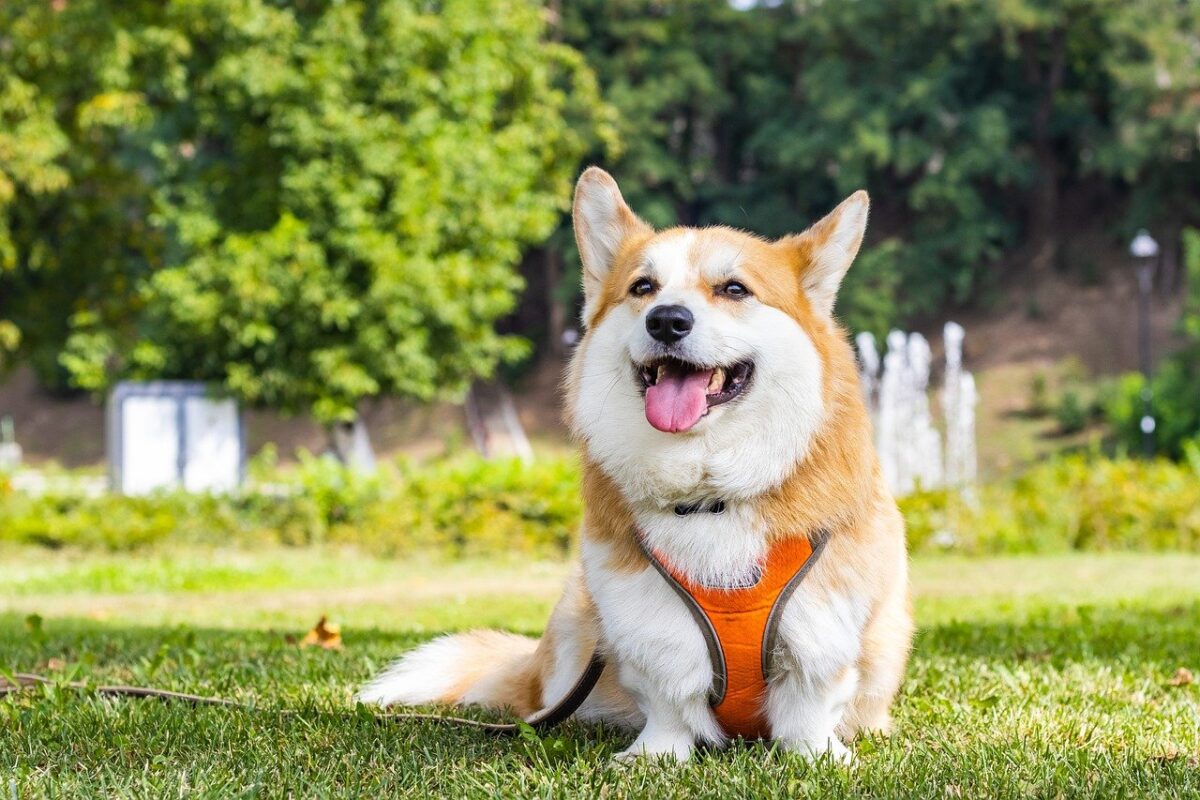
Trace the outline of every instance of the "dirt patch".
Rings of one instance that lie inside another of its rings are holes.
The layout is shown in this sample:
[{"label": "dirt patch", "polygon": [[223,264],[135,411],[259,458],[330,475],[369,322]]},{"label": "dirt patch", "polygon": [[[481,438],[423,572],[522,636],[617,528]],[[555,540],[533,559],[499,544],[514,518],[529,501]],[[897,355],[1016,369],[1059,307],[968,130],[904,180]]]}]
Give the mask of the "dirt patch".
[{"label": "dirt patch", "polygon": [[[969,368],[978,372],[1005,365],[1018,364],[1052,365],[1068,357],[1076,357],[1093,375],[1110,375],[1138,369],[1138,298],[1132,275],[1113,274],[1103,285],[1084,285],[1058,277],[1042,281],[1035,305],[1020,288],[1009,292],[991,309],[949,316],[963,324],[967,332],[965,355]],[[1175,330],[1181,309],[1181,297],[1156,294],[1151,303],[1152,350],[1158,357],[1180,346]],[[940,340],[940,329],[933,336]]]}]

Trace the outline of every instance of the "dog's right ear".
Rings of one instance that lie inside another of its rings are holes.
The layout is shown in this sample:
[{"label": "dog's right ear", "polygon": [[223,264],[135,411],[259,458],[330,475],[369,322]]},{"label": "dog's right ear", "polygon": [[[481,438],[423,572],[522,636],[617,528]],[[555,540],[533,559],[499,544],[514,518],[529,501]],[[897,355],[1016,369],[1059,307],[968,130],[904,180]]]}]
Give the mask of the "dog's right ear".
[{"label": "dog's right ear", "polygon": [[584,320],[590,320],[595,303],[601,293],[605,279],[612,267],[622,246],[631,236],[641,233],[650,233],[652,229],[632,212],[624,200],[616,182],[608,173],[598,167],[589,167],[581,176],[576,186],[573,208],[573,226],[583,268],[583,284],[585,299]]}]

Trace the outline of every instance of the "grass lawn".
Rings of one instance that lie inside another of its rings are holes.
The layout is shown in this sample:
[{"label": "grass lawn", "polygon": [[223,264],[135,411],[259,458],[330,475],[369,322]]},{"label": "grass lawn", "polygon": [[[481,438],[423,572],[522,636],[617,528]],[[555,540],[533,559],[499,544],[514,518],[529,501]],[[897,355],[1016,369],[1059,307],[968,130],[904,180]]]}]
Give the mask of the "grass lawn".
[{"label": "grass lawn", "polygon": [[[854,768],[812,763],[753,744],[705,754],[686,766],[614,765],[609,757],[632,739],[626,733],[567,724],[544,739],[503,739],[433,723],[379,724],[351,710],[351,690],[395,655],[440,631],[485,624],[536,634],[549,610],[565,567],[555,563],[394,563],[333,552],[271,550],[262,552],[185,551],[126,558],[19,550],[0,553],[0,667],[98,682],[129,682],[244,699],[268,710],[252,713],[146,701],[110,700],[52,688],[0,701],[0,797],[267,797],[372,796],[523,797],[1018,797],[1200,797],[1200,685],[1171,685],[1180,666],[1200,675],[1200,556],[1124,554],[964,560],[932,557],[913,564],[919,634],[906,686],[896,708],[897,732],[892,739],[858,741]],[[343,627],[342,651],[301,649],[294,643],[324,612]],[[281,707],[303,711],[290,717],[269,712]]]}]

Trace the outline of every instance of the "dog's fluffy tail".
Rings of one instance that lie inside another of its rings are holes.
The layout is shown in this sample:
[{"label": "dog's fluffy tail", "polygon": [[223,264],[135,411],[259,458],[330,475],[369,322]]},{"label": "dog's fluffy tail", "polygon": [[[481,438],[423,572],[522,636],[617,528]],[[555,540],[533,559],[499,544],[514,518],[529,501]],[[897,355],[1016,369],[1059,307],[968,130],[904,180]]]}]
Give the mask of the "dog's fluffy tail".
[{"label": "dog's fluffy tail", "polygon": [[542,679],[536,654],[538,641],[528,637],[491,630],[480,630],[443,636],[406,654],[360,690],[357,696],[360,701],[384,706],[434,704],[478,705],[495,709],[506,709],[522,716],[530,715],[541,707]]}]

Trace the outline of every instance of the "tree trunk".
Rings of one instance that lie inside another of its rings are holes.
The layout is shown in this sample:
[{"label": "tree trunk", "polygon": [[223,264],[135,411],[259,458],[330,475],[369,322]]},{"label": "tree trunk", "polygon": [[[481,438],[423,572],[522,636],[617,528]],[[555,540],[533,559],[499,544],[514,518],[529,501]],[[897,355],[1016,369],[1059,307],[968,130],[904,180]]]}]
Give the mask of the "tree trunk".
[{"label": "tree trunk", "polygon": [[1027,249],[1030,267],[1036,280],[1050,271],[1057,261],[1059,242],[1058,232],[1059,188],[1062,170],[1055,148],[1052,124],[1056,100],[1064,79],[1066,60],[1066,32],[1063,27],[1049,31],[1046,51],[1043,59],[1043,39],[1032,32],[1021,37],[1021,46],[1027,82],[1038,90],[1038,98],[1031,122],[1031,136],[1036,168],[1035,182],[1027,214]]},{"label": "tree trunk", "polygon": [[1058,234],[1059,186],[1059,167],[1057,159],[1052,152],[1039,149],[1035,154],[1037,166],[1037,177],[1027,217],[1029,264],[1035,275],[1045,275],[1053,269],[1057,261],[1060,242]]}]

